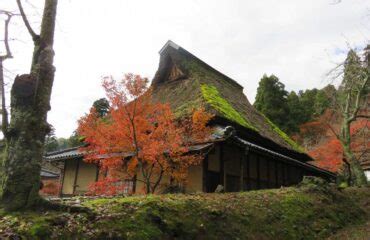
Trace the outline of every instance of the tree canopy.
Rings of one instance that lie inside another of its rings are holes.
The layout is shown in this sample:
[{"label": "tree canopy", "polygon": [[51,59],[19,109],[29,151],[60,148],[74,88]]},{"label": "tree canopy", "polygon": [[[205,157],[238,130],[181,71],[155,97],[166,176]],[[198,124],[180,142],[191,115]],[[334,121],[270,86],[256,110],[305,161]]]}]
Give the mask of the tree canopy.
[{"label": "tree canopy", "polygon": [[[110,176],[104,180],[109,182],[113,178],[131,178],[139,175],[143,177],[147,193],[154,193],[164,175],[169,176],[174,183],[184,183],[189,166],[199,164],[201,156],[197,154],[188,154],[190,145],[205,141],[210,135],[210,130],[206,125],[212,116],[201,109],[194,110],[191,116],[177,119],[168,104],[156,103],[152,101],[151,92],[148,86],[148,80],[138,75],[127,74],[120,82],[110,78],[105,79],[103,84],[110,106],[109,110],[103,118],[95,107],[86,115],[79,120],[78,134],[85,137],[85,142],[89,144],[85,149],[90,153],[85,159],[86,161],[99,163],[102,170],[109,170]],[[99,157],[102,153],[106,156],[103,160]]]},{"label": "tree canopy", "polygon": [[274,75],[269,76],[265,75],[260,81],[254,105],[257,109],[266,116],[280,128],[289,134],[293,134],[299,132],[299,126],[304,123],[311,121],[322,114],[331,104],[332,95],[337,91],[333,85],[328,85],[322,89],[315,89],[300,90],[297,94],[294,90],[288,93],[285,89],[285,85]]},{"label": "tree canopy", "polygon": [[271,120],[283,130],[285,131],[288,130],[286,124],[288,111],[287,100],[288,93],[285,89],[284,84],[280,82],[278,78],[274,75],[268,76],[264,75],[260,81],[256,97],[254,104],[255,108],[258,110]]}]

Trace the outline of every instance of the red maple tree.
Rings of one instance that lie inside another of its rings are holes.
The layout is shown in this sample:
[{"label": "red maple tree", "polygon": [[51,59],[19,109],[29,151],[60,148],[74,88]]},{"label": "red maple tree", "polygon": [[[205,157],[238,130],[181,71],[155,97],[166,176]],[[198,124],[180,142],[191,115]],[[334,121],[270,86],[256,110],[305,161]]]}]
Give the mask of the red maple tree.
[{"label": "red maple tree", "polygon": [[[315,161],[314,163],[323,168],[336,172],[341,168],[344,162],[344,154],[342,145],[335,132],[339,132],[340,124],[339,126],[340,117],[334,114],[332,110],[327,110],[324,114],[314,121],[305,123],[300,126],[300,135],[298,139],[308,149],[308,153]],[[351,142],[351,148],[358,159],[361,159],[370,147],[370,143],[368,139],[369,120],[365,119],[359,119],[351,125],[350,132],[352,141]]]},{"label": "red maple tree", "polygon": [[[201,109],[194,110],[186,116],[180,119],[176,117],[168,104],[157,103],[152,100],[151,90],[148,86],[148,80],[138,75],[126,74],[122,81],[117,81],[110,77],[104,79],[103,85],[110,104],[109,113],[102,118],[93,107],[89,113],[79,120],[78,134],[85,137],[85,142],[89,144],[84,150],[88,153],[84,161],[98,163],[102,169],[110,173],[107,179],[118,179],[135,177],[138,181],[143,181],[146,193],[154,193],[165,175],[169,177],[172,183],[185,183],[188,167],[199,163],[203,157],[199,154],[189,154],[189,146],[206,141],[212,130],[206,125],[213,116]],[[103,182],[99,182],[98,186],[104,186]]]}]

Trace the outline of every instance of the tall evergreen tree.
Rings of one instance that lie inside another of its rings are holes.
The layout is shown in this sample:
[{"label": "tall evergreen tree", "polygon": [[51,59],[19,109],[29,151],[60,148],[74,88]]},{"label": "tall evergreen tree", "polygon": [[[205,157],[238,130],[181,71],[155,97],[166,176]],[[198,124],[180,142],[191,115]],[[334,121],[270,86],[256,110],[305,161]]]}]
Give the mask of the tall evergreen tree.
[{"label": "tall evergreen tree", "polygon": [[[348,167],[349,173],[348,180],[350,184],[361,186],[366,184],[366,178],[359,161],[353,153],[353,149],[351,135],[351,126],[357,119],[362,118],[369,119],[370,117],[366,112],[368,105],[368,98],[370,70],[370,46],[369,44],[365,50],[365,59],[364,63],[354,50],[350,50],[344,63],[344,74],[343,79],[338,91],[338,103],[339,105],[337,109],[342,118],[341,128],[340,133],[336,135],[343,148],[344,155],[343,160]],[[365,114],[361,114],[361,110],[365,110]]]},{"label": "tall evergreen tree", "polygon": [[303,123],[305,122],[305,111],[303,107],[299,96],[293,91],[291,91],[287,97],[288,113],[287,125],[289,129],[288,129],[287,133],[289,134],[294,133],[299,131],[299,126]]},{"label": "tall evergreen tree", "polygon": [[97,99],[99,100],[94,101],[93,106],[99,114],[100,117],[103,117],[108,113],[110,105],[109,104],[108,100],[105,98],[100,98],[102,99]]},{"label": "tall evergreen tree", "polygon": [[334,99],[336,94],[336,90],[334,86],[330,84],[325,87],[319,90],[316,95],[314,103],[314,114],[313,112],[314,117],[317,117],[323,114],[325,110],[329,108],[331,106],[332,102]]},{"label": "tall evergreen tree", "polygon": [[256,109],[262,113],[283,130],[285,131],[289,130],[289,126],[287,125],[288,115],[288,108],[287,99],[288,93],[285,89],[284,84],[280,82],[278,78],[274,75],[268,76],[265,74],[260,81],[254,105]]}]

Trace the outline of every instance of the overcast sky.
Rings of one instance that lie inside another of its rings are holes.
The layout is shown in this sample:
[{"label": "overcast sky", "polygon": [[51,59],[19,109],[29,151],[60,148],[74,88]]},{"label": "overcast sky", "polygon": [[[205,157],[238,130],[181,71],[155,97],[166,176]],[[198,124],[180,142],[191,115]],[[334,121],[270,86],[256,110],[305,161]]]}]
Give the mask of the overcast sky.
[{"label": "overcast sky", "polygon": [[[98,0],[59,0],[57,26],[55,40],[55,59],[56,73],[51,102],[52,109],[49,113],[48,120],[55,128],[57,137],[68,137],[76,128],[76,120],[88,111],[94,100],[104,96],[101,86],[101,77],[107,75],[119,77],[128,72],[138,73],[151,79],[154,75],[159,63],[158,51],[170,39],[220,71],[234,79],[244,87],[244,92],[250,101],[254,101],[258,82],[264,73],[277,75],[286,86],[286,90],[297,90],[324,86],[328,83],[327,72],[344,59],[348,46],[362,48],[370,38],[370,0],[344,0],[339,4],[333,4],[335,0],[199,0],[145,0]],[[9,79],[14,79],[14,75],[28,72],[32,51],[31,40],[19,18],[15,18],[11,26],[11,37],[18,39],[11,42],[14,59],[5,61],[6,75]],[[29,0],[23,3],[30,17],[33,27],[37,30],[40,23],[43,2],[39,0]],[[17,10],[13,0],[0,0],[0,9]],[[0,27],[1,35],[3,31],[3,23]]]}]

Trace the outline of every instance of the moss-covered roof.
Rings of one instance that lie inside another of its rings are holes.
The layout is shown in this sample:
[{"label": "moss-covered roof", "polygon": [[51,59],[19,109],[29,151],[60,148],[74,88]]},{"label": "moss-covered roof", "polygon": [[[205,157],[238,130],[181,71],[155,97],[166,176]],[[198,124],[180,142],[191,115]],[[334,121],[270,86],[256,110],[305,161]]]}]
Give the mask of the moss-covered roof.
[{"label": "moss-covered roof", "polygon": [[255,109],[249,102],[247,98],[243,93],[243,87],[234,80],[221,73],[176,44],[166,44],[160,53],[160,61],[158,70],[152,82],[154,100],[169,103],[174,110],[176,114],[180,116],[187,113],[192,109],[201,107],[221,118],[251,130],[264,138],[266,138],[283,147],[298,152],[303,152],[302,148],[292,140],[274,124]]}]

